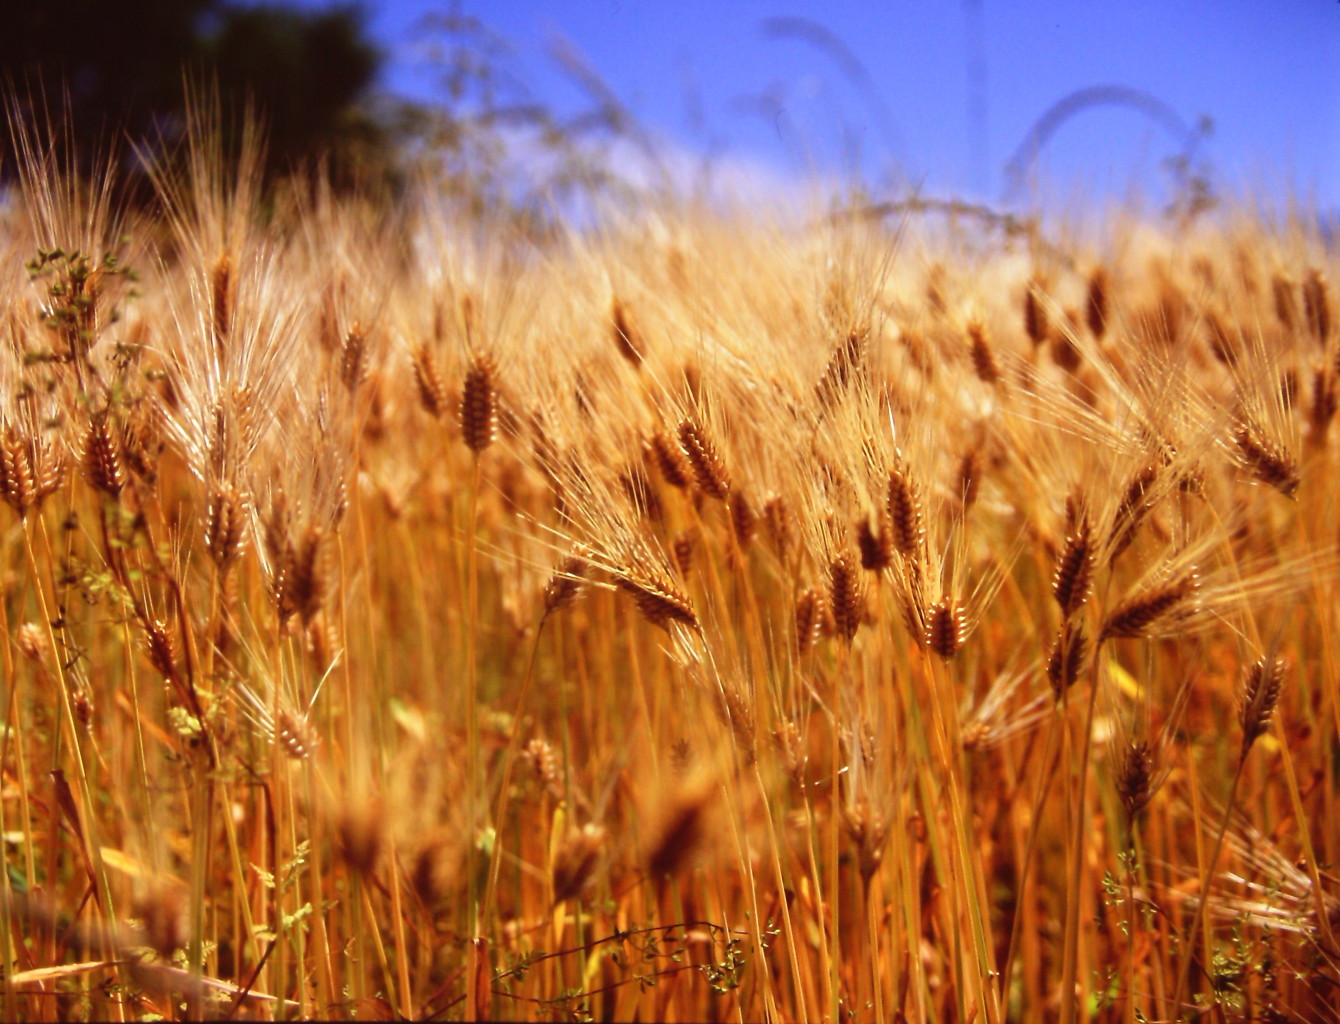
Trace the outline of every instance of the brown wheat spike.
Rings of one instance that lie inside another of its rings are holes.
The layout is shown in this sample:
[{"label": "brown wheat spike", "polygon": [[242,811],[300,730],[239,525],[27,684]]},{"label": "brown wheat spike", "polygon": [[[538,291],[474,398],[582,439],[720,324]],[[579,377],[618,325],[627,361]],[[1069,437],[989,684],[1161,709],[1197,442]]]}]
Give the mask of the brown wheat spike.
[{"label": "brown wheat spike", "polygon": [[695,630],[699,629],[699,622],[690,599],[667,579],[651,573],[632,568],[628,568],[614,576],[614,582],[621,589],[630,594],[639,613],[651,624],[668,631],[670,622],[678,622]]},{"label": "brown wheat spike", "polygon": [[50,645],[47,632],[35,622],[24,622],[15,631],[15,645],[22,655],[32,661],[38,663],[44,662],[50,650]]},{"label": "brown wheat spike", "polygon": [[758,526],[758,516],[745,494],[737,489],[730,496],[728,505],[733,533],[741,550],[748,550],[757,532]]},{"label": "brown wheat spike", "polygon": [[948,597],[944,597],[928,610],[925,618],[926,624],[925,640],[926,646],[944,660],[951,660],[966,643],[968,632],[968,620],[965,608],[958,602]]},{"label": "brown wheat spike", "polygon": [[1310,332],[1320,345],[1326,346],[1331,330],[1331,312],[1326,279],[1320,271],[1314,268],[1309,273],[1303,284],[1303,298],[1305,315]]},{"label": "brown wheat spike", "polygon": [[425,346],[421,346],[413,352],[412,361],[416,388],[422,407],[436,419],[442,419],[451,404],[447,388],[430,350]]},{"label": "brown wheat spike", "polygon": [[606,829],[588,822],[581,830],[571,830],[559,845],[554,857],[552,868],[552,883],[553,901],[555,905],[578,896],[587,888],[599,864],[606,839]]},{"label": "brown wheat spike", "polygon": [[1067,310],[1068,327],[1054,334],[1051,340],[1050,349],[1052,360],[1058,367],[1070,374],[1078,373],[1083,361],[1082,354],[1076,341],[1079,329],[1077,321],[1078,314],[1073,310]]},{"label": "brown wheat spike", "polygon": [[844,833],[856,848],[858,872],[868,884],[878,870],[883,858],[885,845],[888,835],[888,824],[881,815],[872,810],[868,801],[861,799],[852,806],[842,807],[841,822]]},{"label": "brown wheat spike", "polygon": [[460,423],[462,436],[468,448],[477,454],[489,446],[496,437],[498,422],[498,394],[496,386],[496,368],[491,358],[482,353],[476,353],[471,358],[463,386],[460,408]]},{"label": "brown wheat spike", "polygon": [[1309,422],[1314,439],[1323,441],[1340,402],[1335,377],[1328,366],[1321,366],[1315,370],[1313,379],[1312,402],[1309,411]]},{"label": "brown wheat spike", "polygon": [[1108,538],[1108,561],[1110,565],[1130,545],[1138,528],[1152,509],[1152,505],[1147,496],[1155,481],[1158,473],[1157,465],[1150,463],[1138,470],[1127,483],[1113,519]]},{"label": "brown wheat spike", "polygon": [[967,330],[969,340],[971,360],[977,377],[985,383],[994,385],[1000,380],[1001,374],[1000,366],[996,359],[984,324],[978,321],[968,323]]},{"label": "brown wheat spike", "polygon": [[688,866],[691,859],[706,838],[706,813],[711,791],[706,785],[700,785],[676,797],[665,811],[654,842],[650,846],[646,862],[649,876],[657,880],[678,874]]},{"label": "brown wheat spike", "polygon": [[86,477],[92,486],[110,496],[117,497],[126,484],[127,478],[124,462],[117,439],[108,422],[108,415],[104,412],[94,415],[85,431],[83,446],[83,465]]},{"label": "brown wheat spike", "polygon": [[1243,732],[1241,757],[1245,758],[1250,748],[1268,729],[1280,697],[1288,663],[1281,657],[1262,657],[1251,666],[1246,675],[1238,703],[1238,720]]},{"label": "brown wheat spike", "polygon": [[1204,312],[1204,320],[1210,351],[1219,362],[1230,368],[1236,366],[1239,358],[1239,347],[1238,340],[1234,338],[1218,312],[1211,309]]},{"label": "brown wheat spike", "polygon": [[974,447],[965,451],[960,460],[958,470],[958,493],[965,512],[976,503],[981,483],[982,469],[982,458],[978,449]]},{"label": "brown wheat spike", "polygon": [[1094,339],[1101,340],[1105,333],[1109,317],[1110,301],[1108,273],[1102,266],[1096,266],[1089,276],[1085,314],[1088,327]]},{"label": "brown wheat spike", "polygon": [[161,413],[157,404],[149,402],[138,402],[123,425],[121,436],[123,457],[132,471],[144,481],[151,483],[156,482],[158,461],[164,446],[160,431],[159,417]]},{"label": "brown wheat spike", "polygon": [[373,871],[379,858],[386,826],[383,807],[380,801],[365,799],[352,801],[341,801],[335,820],[335,831],[339,851],[345,861],[356,873],[366,876]]},{"label": "brown wheat spike", "polygon": [[809,588],[798,596],[795,607],[796,645],[797,653],[802,657],[811,649],[820,637],[825,601],[823,594],[818,588]]},{"label": "brown wheat spike", "polygon": [[355,322],[346,334],[340,348],[340,363],[339,374],[341,382],[346,389],[351,392],[355,391],[365,378],[367,358],[367,333],[360,323]]},{"label": "brown wheat spike", "polygon": [[903,556],[914,559],[918,557],[924,539],[925,529],[919,491],[907,468],[899,458],[889,471],[889,483],[887,501],[887,511],[892,531],[893,545]]},{"label": "brown wheat spike", "polygon": [[226,484],[212,490],[207,503],[206,527],[205,532],[206,548],[220,571],[225,571],[240,558],[244,551],[248,518],[248,502],[231,486]]},{"label": "brown wheat spike", "polygon": [[160,619],[152,619],[144,624],[147,651],[151,665],[166,679],[171,680],[177,676],[176,643],[166,623]]},{"label": "brown wheat spike", "polygon": [[1035,346],[1039,346],[1048,338],[1049,328],[1046,313],[1040,300],[1041,282],[1036,278],[1029,282],[1024,294],[1023,317],[1025,332]]},{"label": "brown wheat spike", "polygon": [[645,358],[645,347],[639,332],[632,326],[626,308],[616,296],[612,301],[611,318],[613,339],[620,354],[634,367],[640,367]]},{"label": "brown wheat spike", "polygon": [[307,527],[292,564],[292,580],[291,591],[294,596],[296,609],[305,624],[309,623],[322,607],[327,586],[326,569],[324,554],[325,531],[319,526],[312,524]]},{"label": "brown wheat spike", "polygon": [[210,287],[213,339],[216,347],[221,351],[228,341],[231,331],[233,302],[232,297],[233,286],[232,261],[230,254],[225,250],[218,258],[211,273]]},{"label": "brown wheat spike", "polygon": [[1055,700],[1060,701],[1064,693],[1077,682],[1086,652],[1087,640],[1081,624],[1075,620],[1069,620],[1061,627],[1049,653],[1046,672]]},{"label": "brown wheat spike", "polygon": [[1253,425],[1245,421],[1240,421],[1233,430],[1232,439],[1246,466],[1256,479],[1273,487],[1287,497],[1293,498],[1301,480],[1296,462],[1284,447],[1268,439]]},{"label": "brown wheat spike", "polygon": [[701,490],[711,497],[724,502],[730,491],[731,480],[724,460],[710,438],[699,424],[689,418],[680,422],[678,429],[679,441],[691,467],[694,478]]},{"label": "brown wheat spike", "polygon": [[894,557],[894,545],[893,532],[886,512],[879,516],[878,525],[872,526],[869,516],[858,522],[856,538],[861,557],[862,568],[874,572],[879,572],[891,565]]},{"label": "brown wheat spike", "polygon": [[286,710],[280,710],[274,730],[274,740],[284,751],[287,756],[294,760],[305,760],[312,754],[319,742],[319,738],[311,728],[305,716],[294,714]]},{"label": "brown wheat spike", "polygon": [[555,797],[559,797],[563,794],[564,778],[558,755],[553,746],[545,739],[537,737],[528,741],[520,755],[524,761],[528,763],[536,781],[541,787]]},{"label": "brown wheat spike", "polygon": [[784,496],[774,493],[769,496],[764,505],[763,516],[770,542],[779,557],[785,560],[791,551],[795,533],[791,508]]},{"label": "brown wheat spike", "polygon": [[318,613],[306,626],[304,636],[305,648],[318,675],[324,675],[336,662],[341,653],[340,632],[336,623],[323,613]]},{"label": "brown wheat spike", "polygon": [[1122,603],[1107,616],[1099,635],[1100,644],[1106,639],[1120,637],[1133,638],[1147,635],[1152,627],[1183,607],[1194,595],[1199,583],[1198,575],[1193,570],[1173,581],[1151,587]]},{"label": "brown wheat spike", "polygon": [[1053,577],[1053,594],[1064,616],[1068,618],[1083,606],[1091,591],[1096,562],[1095,549],[1087,516],[1081,512],[1076,526],[1068,537]]},{"label": "brown wheat spike", "polygon": [[693,470],[683,450],[663,431],[657,431],[646,441],[645,450],[665,481],[670,485],[678,489],[687,489],[693,481]]},{"label": "brown wheat spike", "polygon": [[1276,317],[1286,331],[1293,331],[1297,318],[1296,301],[1294,291],[1294,282],[1282,273],[1276,273],[1272,279],[1272,294]]},{"label": "brown wheat spike", "polygon": [[1153,794],[1153,752],[1146,741],[1130,742],[1123,752],[1116,785],[1117,792],[1129,820],[1133,821],[1147,805]]},{"label": "brown wheat spike", "polygon": [[864,328],[853,328],[846,339],[835,348],[815,389],[816,398],[821,408],[827,409],[832,407],[845,391],[852,373],[860,368],[867,332]]},{"label": "brown wheat spike", "polygon": [[865,605],[861,579],[848,552],[842,552],[829,565],[829,602],[838,636],[848,644],[852,643],[864,616]]},{"label": "brown wheat spike", "polygon": [[696,529],[690,528],[679,532],[675,537],[672,544],[672,553],[676,569],[682,579],[688,579],[692,572],[698,544],[698,535]]},{"label": "brown wheat spike", "polygon": [[546,584],[543,592],[544,614],[545,618],[570,606],[578,597],[585,583],[585,579],[589,570],[589,564],[581,554],[575,553],[565,557],[555,570]]},{"label": "brown wheat spike", "polygon": [[280,620],[285,621],[297,613],[305,627],[322,607],[327,583],[323,555],[324,530],[312,523],[305,532],[301,543],[297,548],[285,541],[272,585]]},{"label": "brown wheat spike", "polygon": [[22,518],[37,501],[37,487],[32,464],[30,443],[12,427],[6,427],[0,442],[0,495]]},{"label": "brown wheat spike", "polygon": [[32,440],[29,450],[36,489],[34,508],[39,507],[46,498],[59,489],[65,481],[68,464],[64,452],[48,439],[38,437]]}]

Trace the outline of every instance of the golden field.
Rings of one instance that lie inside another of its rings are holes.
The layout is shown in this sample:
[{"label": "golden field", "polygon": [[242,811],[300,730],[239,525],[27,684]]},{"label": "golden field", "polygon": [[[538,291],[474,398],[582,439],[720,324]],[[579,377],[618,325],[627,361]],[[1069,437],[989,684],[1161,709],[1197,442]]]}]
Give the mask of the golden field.
[{"label": "golden field", "polygon": [[81,184],[33,137],[0,224],[0,630],[3,642],[3,1019],[346,1018],[992,1022],[1340,1019],[1337,619],[1337,346],[1330,253],[1306,223],[1227,208],[1180,222],[1118,213],[1058,226],[960,208],[760,210],[665,199],[541,233],[453,210],[428,187],[396,209],[299,186],[263,193],[248,159],[230,166],[200,132],[148,212],[119,205],[113,180]]}]

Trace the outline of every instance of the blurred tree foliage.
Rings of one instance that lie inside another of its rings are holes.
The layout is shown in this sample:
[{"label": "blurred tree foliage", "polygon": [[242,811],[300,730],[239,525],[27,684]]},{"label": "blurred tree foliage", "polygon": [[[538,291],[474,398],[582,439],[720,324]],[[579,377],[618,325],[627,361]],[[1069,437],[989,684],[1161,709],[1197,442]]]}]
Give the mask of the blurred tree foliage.
[{"label": "blurred tree foliage", "polygon": [[[69,118],[64,133],[85,168],[119,135],[141,143],[174,142],[185,124],[188,80],[201,84],[206,93],[216,91],[224,114],[225,144],[237,145],[245,111],[260,113],[268,137],[265,172],[272,177],[324,162],[335,185],[388,182],[395,172],[391,129],[371,112],[367,102],[383,58],[367,36],[361,11],[353,4],[308,11],[276,4],[242,5],[215,0],[20,0],[6,3],[0,26],[0,80],[15,99],[19,115],[32,123]],[[0,151],[0,174],[12,176],[16,165],[8,137]]]}]

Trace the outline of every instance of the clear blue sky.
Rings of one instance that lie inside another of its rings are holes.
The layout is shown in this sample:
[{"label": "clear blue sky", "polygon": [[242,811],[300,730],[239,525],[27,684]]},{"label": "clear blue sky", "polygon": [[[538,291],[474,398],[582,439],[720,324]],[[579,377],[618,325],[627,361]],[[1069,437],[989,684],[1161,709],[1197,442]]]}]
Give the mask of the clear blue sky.
[{"label": "clear blue sky", "polygon": [[430,48],[446,39],[423,19],[453,10],[482,19],[509,45],[506,66],[539,101],[573,114],[591,105],[551,55],[559,40],[575,50],[644,124],[671,148],[761,167],[784,178],[857,171],[865,182],[918,182],[931,192],[1000,200],[1009,186],[1004,166],[1049,107],[1080,89],[1109,85],[1132,91],[1110,97],[1158,101],[1163,123],[1122,104],[1091,105],[1063,122],[1040,151],[1049,193],[1119,196],[1132,186],[1167,181],[1161,163],[1181,150],[1182,142],[1164,123],[1192,126],[1203,116],[1213,119],[1213,132],[1199,150],[1223,187],[1278,197],[1291,194],[1328,211],[1340,208],[1340,3],[1335,0],[894,0],[821,4],[748,0],[474,0],[364,0],[370,27],[390,58],[385,87],[421,99],[440,98]]}]

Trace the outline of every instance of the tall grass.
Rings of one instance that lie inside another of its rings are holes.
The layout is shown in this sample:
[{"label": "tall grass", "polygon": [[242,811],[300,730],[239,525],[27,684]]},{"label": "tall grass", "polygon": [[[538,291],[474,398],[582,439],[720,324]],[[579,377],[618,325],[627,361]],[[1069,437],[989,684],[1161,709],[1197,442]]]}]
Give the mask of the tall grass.
[{"label": "tall grass", "polygon": [[228,167],[199,127],[180,171],[160,177],[161,213],[118,216],[109,182],[76,182],[29,132],[19,192],[0,215],[0,462],[3,664],[4,1018],[344,1017],[907,1021],[1335,1019],[1340,986],[1337,789],[1335,392],[1339,366],[1329,284],[1334,256],[1303,228],[1230,214],[1175,233],[1121,215],[1084,227],[1095,241],[993,234],[993,226],[715,211],[668,203],[540,241],[454,214],[430,194],[398,213],[301,189],[261,195],[254,156]]}]

